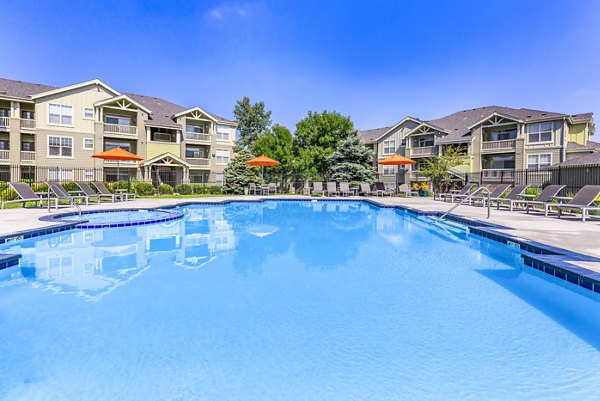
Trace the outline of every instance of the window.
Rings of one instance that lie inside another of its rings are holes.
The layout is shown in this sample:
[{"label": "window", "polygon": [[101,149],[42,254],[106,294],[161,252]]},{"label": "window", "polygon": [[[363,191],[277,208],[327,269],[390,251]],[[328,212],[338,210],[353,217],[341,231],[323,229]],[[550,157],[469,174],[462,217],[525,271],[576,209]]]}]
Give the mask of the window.
[{"label": "window", "polygon": [[217,140],[222,141],[229,141],[230,138],[229,133],[229,127],[227,126],[221,125],[217,125]]},{"label": "window", "polygon": [[49,123],[51,124],[68,125],[72,125],[72,106],[56,104],[49,103]]},{"label": "window", "polygon": [[53,168],[49,168],[48,173],[48,177],[50,181],[72,181],[73,179],[73,169],[71,168],[51,167]]},{"label": "window", "polygon": [[498,141],[516,139],[517,135],[517,130],[515,129],[506,129],[502,130],[496,130],[491,132],[489,137],[485,139],[488,141]]},{"label": "window", "polygon": [[551,154],[542,154],[538,155],[528,155],[527,164],[528,169],[538,170],[548,168],[551,164]]},{"label": "window", "polygon": [[9,140],[1,139],[0,140],[0,150],[8,150],[10,149],[9,144]]},{"label": "window", "polygon": [[105,121],[105,122],[109,124],[122,125],[127,125],[127,126],[131,125],[131,118],[127,116],[107,115],[106,114]]},{"label": "window", "polygon": [[394,140],[383,141],[383,154],[394,154],[396,150],[396,141]]},{"label": "window", "polygon": [[113,149],[119,147],[131,153],[136,153],[135,150],[130,142],[120,141],[110,140],[106,140],[104,143],[104,151],[112,150]]},{"label": "window", "polygon": [[48,155],[52,157],[73,157],[73,139],[70,137],[48,136]]},{"label": "window", "polygon": [[219,164],[228,164],[229,162],[230,152],[229,150],[217,149],[216,152],[216,163]]},{"label": "window", "polygon": [[35,180],[35,168],[32,166],[21,166],[21,180]]},{"label": "window", "polygon": [[22,110],[21,113],[21,118],[24,119],[34,120],[35,118],[35,112],[33,111],[28,111]]},{"label": "window", "polygon": [[543,142],[551,142],[552,140],[553,125],[550,121],[549,123],[545,123],[531,124],[528,127],[528,142],[532,143]]},{"label": "window", "polygon": [[93,108],[86,108],[88,107],[84,108],[84,114],[83,118],[86,119],[93,119],[94,113],[94,112]]},{"label": "window", "polygon": [[422,137],[418,139],[418,147],[430,147],[434,146],[434,138],[432,137]]},{"label": "window", "polygon": [[11,115],[11,110],[9,109],[0,108],[0,117],[10,117]]},{"label": "window", "polygon": [[21,144],[21,150],[23,151],[27,151],[31,152],[35,151],[35,142],[31,141],[22,141]]},{"label": "window", "polygon": [[83,141],[83,149],[86,150],[93,150],[94,148],[94,139],[92,138],[84,138]]},{"label": "window", "polygon": [[406,147],[407,145],[407,138],[403,138],[401,141],[401,145],[399,146],[403,147]]},{"label": "window", "polygon": [[216,172],[215,177],[216,184],[222,186],[224,183],[224,174],[222,173],[217,173]]},{"label": "window", "polygon": [[205,158],[203,150],[198,148],[186,147],[186,149],[185,154],[186,158]]},{"label": "window", "polygon": [[395,175],[396,173],[396,166],[390,166],[384,165],[383,168],[383,175]]},{"label": "window", "polygon": [[95,176],[94,171],[93,169],[85,169],[84,174],[84,180],[87,181],[91,181],[95,180]]},{"label": "window", "polygon": [[190,124],[186,125],[186,132],[193,133],[204,133],[204,126],[196,125],[188,125]]}]

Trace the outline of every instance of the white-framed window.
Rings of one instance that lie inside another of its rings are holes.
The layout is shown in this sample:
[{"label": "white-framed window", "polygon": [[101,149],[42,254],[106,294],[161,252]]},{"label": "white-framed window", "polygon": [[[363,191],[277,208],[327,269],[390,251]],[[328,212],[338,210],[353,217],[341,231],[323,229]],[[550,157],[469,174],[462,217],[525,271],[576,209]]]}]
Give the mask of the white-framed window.
[{"label": "white-framed window", "polygon": [[216,172],[215,177],[216,184],[222,186],[224,183],[224,174],[222,173],[217,173]]},{"label": "white-framed window", "polygon": [[94,111],[93,108],[89,108],[87,107],[83,109],[83,118],[86,119],[93,119],[94,115]]},{"label": "white-framed window", "polygon": [[54,124],[61,125],[71,126],[73,122],[72,117],[72,106],[50,103],[49,106],[49,118],[48,120],[50,124]]},{"label": "white-framed window", "polygon": [[540,154],[538,155],[528,155],[527,162],[527,169],[531,169],[536,170],[544,169],[550,167],[552,163],[552,154]]},{"label": "white-framed window", "polygon": [[48,136],[48,157],[60,157],[73,158],[73,137],[53,136]]},{"label": "white-framed window", "polygon": [[216,132],[217,140],[222,141],[228,141],[230,140],[229,127],[224,125],[217,125],[216,130]]},{"label": "white-framed window", "polygon": [[95,180],[95,176],[94,171],[93,169],[85,169],[84,174],[84,180],[87,181],[91,181]]},{"label": "white-framed window", "polygon": [[434,146],[434,138],[432,137],[420,137],[418,140],[418,147],[430,147]]},{"label": "white-framed window", "polygon": [[395,175],[397,171],[397,167],[392,165],[384,165],[383,168],[383,175],[384,175],[388,176]]},{"label": "white-framed window", "polygon": [[201,125],[186,124],[186,132],[193,133],[205,133],[205,127]]},{"label": "white-framed window", "polygon": [[394,154],[396,150],[396,143],[395,139],[393,139],[391,140],[383,141],[383,154]]},{"label": "white-framed window", "polygon": [[94,148],[94,139],[92,138],[84,138],[83,141],[83,149],[86,150],[93,150]]},{"label": "white-framed window", "polygon": [[401,146],[402,147],[406,147],[407,145],[407,138],[402,138],[401,143],[400,147]]},{"label": "white-framed window", "polygon": [[117,115],[106,115],[105,118],[105,123],[109,124],[120,125],[130,126],[131,125],[131,119],[129,116]]},{"label": "white-framed window", "polygon": [[548,122],[544,123],[528,124],[528,142],[530,143],[551,142],[552,140],[553,126],[552,122]]},{"label": "white-framed window", "polygon": [[51,181],[73,181],[73,168],[57,167],[51,167],[48,171],[48,179]]},{"label": "white-framed window", "polygon": [[226,149],[217,149],[215,153],[216,157],[216,164],[228,164],[230,159],[230,151]]}]

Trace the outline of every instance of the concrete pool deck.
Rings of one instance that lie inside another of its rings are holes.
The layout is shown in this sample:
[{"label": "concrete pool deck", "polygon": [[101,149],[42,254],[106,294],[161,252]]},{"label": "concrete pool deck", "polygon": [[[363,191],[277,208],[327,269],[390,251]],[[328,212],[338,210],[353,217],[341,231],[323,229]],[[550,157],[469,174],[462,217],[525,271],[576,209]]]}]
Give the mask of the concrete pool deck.
[{"label": "concrete pool deck", "polygon": [[[492,208],[490,219],[486,219],[486,208],[474,207],[464,205],[458,208],[452,213],[458,216],[506,227],[493,230],[531,241],[534,241],[590,256],[600,258],[600,219],[591,218],[585,223],[575,216],[566,216],[560,219],[533,213],[528,215],[519,211],[513,212]],[[0,236],[22,231],[46,227],[56,224],[55,222],[39,221],[41,217],[76,211],[75,208],[63,207],[49,213],[46,208],[19,208],[0,210]],[[107,203],[82,207],[83,211],[96,210],[107,210],[121,208],[152,208],[163,207],[187,202],[210,203],[232,200],[238,201],[264,199],[275,199],[275,196],[266,197],[250,196],[221,196],[223,197],[175,198],[150,198],[118,203]],[[395,197],[371,197],[367,198],[383,205],[396,206],[403,206],[427,212],[444,212],[450,208],[451,204],[418,197],[401,198]],[[600,272],[600,264],[585,262],[585,268]],[[310,199],[304,196],[285,196],[285,199]],[[351,197],[346,199],[364,200],[364,197]],[[325,200],[334,198],[315,198]]]}]

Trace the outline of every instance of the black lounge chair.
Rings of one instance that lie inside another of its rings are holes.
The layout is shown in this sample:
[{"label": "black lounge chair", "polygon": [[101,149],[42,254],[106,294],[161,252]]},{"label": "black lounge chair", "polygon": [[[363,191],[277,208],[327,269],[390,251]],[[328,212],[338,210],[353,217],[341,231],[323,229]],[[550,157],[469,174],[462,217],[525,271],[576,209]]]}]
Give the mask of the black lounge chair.
[{"label": "black lounge chair", "polygon": [[434,194],[434,200],[447,201],[449,198],[452,203],[456,200],[461,200],[468,196],[473,188],[477,186],[475,183],[468,183],[459,190],[458,192],[454,193],[451,192],[447,193]]},{"label": "black lounge chair", "polygon": [[498,210],[502,205],[507,204],[510,211],[513,211],[514,204],[521,201],[519,198],[523,195],[525,191],[530,185],[516,185],[505,198],[492,198],[489,200],[493,203],[495,202]]},{"label": "black lounge chair", "polygon": [[[78,199],[81,201],[85,201],[86,205],[89,205],[90,196],[84,195],[71,195],[64,189],[60,183],[56,182],[52,182],[46,181],[46,183],[51,191],[54,193],[54,198],[60,201],[68,201],[70,206],[75,206],[75,200]],[[58,202],[56,202],[55,208],[59,207],[58,206]],[[98,199],[99,204],[99,200],[98,196],[94,196]]]},{"label": "black lounge chair", "polygon": [[313,182],[313,187],[311,193],[312,197],[313,196],[318,193],[322,196],[326,193],[325,192],[323,188],[323,183],[321,182]]},{"label": "black lounge chair", "polygon": [[374,193],[378,196],[382,196],[387,195],[391,196],[393,195],[392,191],[387,190],[384,183],[382,182],[376,182],[375,184],[375,188]]},{"label": "black lounge chair", "polygon": [[[50,199],[47,197],[42,197],[35,193],[27,183],[23,182],[10,182],[8,183],[19,197],[21,199],[2,201],[1,208],[4,209],[4,204],[17,203],[22,203],[22,206],[25,207],[26,202],[34,202],[38,203],[41,207],[44,201],[49,205]],[[53,199],[56,205],[58,205],[58,199],[54,198]]]},{"label": "black lounge chair", "polygon": [[[494,199],[498,199],[510,188],[510,184],[498,184],[496,187],[489,195],[490,203]],[[481,195],[470,197],[470,205],[475,206],[476,202],[481,202],[482,206],[486,206],[486,201],[488,200],[488,196],[481,191]]]},{"label": "black lounge chair", "polygon": [[111,193],[107,194],[101,194],[97,193],[90,187],[88,183],[84,182],[76,181],[75,182],[80,188],[84,194],[91,198],[93,197],[97,197],[98,198],[98,202],[101,202],[102,198],[110,198],[111,202],[114,203],[115,199],[119,199],[119,196]]},{"label": "black lounge chair", "polygon": [[327,192],[327,196],[333,196],[331,195],[339,196],[340,192],[337,189],[337,183],[335,182],[327,182],[326,186]]},{"label": "black lounge chair", "polygon": [[531,206],[535,211],[535,206],[544,206],[552,200],[566,185],[549,185],[545,187],[535,200],[521,200],[515,203],[521,204],[525,207],[526,213],[530,213],[529,212]]},{"label": "black lounge chair", "polygon": [[580,211],[582,222],[585,222],[587,213],[591,210],[600,210],[600,206],[591,206],[600,195],[600,185],[587,185],[580,189],[577,193],[567,204],[554,204],[558,211],[557,217],[560,218],[563,210]]},{"label": "black lounge chair", "polygon": [[106,196],[114,195],[115,199],[122,201],[127,201],[130,194],[122,192],[118,193],[114,193],[110,192],[103,182],[92,182],[92,183],[96,188],[101,195]]}]

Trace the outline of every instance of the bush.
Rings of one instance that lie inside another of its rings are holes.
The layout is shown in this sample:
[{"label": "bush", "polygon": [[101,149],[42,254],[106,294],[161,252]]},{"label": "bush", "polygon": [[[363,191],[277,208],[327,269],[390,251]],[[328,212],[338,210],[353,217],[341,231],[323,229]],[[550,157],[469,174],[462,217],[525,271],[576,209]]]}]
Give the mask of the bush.
[{"label": "bush", "polygon": [[33,185],[31,187],[34,192],[47,192],[48,190],[48,185],[45,183],[39,183],[41,184]]},{"label": "bush", "polygon": [[180,184],[175,187],[175,192],[179,193],[181,195],[188,195],[192,194],[192,188],[190,185],[186,184]]},{"label": "bush", "polygon": [[542,182],[541,186],[542,190],[546,188],[548,186],[552,184],[552,180],[546,180]]},{"label": "bush", "polygon": [[133,185],[133,189],[136,194],[140,196],[147,196],[154,195],[155,193],[155,189],[153,185],[149,183],[145,182],[138,182]]},{"label": "bush", "polygon": [[206,186],[204,189],[204,193],[206,194],[217,195],[222,194],[222,187],[220,186],[216,186],[212,185],[214,186]]},{"label": "bush", "polygon": [[158,187],[158,193],[161,195],[169,195],[173,194],[174,190],[173,187],[168,184],[160,184]]},{"label": "bush", "polygon": [[79,186],[74,182],[69,182],[62,185],[64,189],[68,192],[80,191],[81,190]]},{"label": "bush", "polygon": [[530,187],[526,189],[525,192],[526,195],[535,195],[536,197],[539,196],[540,192],[541,191],[537,188],[533,187]]},{"label": "bush", "polygon": [[200,184],[192,184],[192,192],[195,194],[205,194],[204,185]]}]

